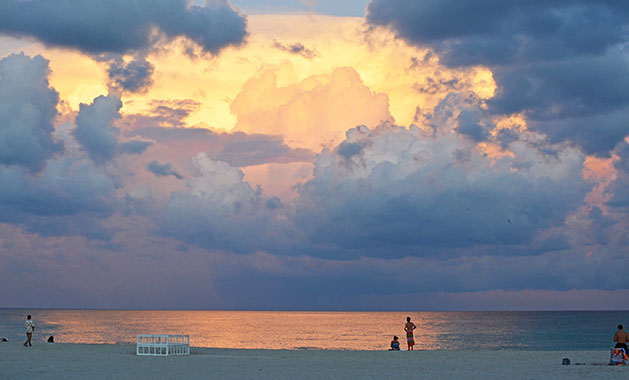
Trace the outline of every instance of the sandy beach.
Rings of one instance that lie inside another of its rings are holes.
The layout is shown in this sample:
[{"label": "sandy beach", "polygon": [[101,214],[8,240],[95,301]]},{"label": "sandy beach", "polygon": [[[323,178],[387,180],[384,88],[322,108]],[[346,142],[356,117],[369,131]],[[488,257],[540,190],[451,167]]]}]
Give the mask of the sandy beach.
[{"label": "sandy beach", "polygon": [[[365,351],[301,350],[239,350],[192,347],[190,356],[150,357],[135,356],[135,345],[125,344],[105,344],[97,345],[56,343],[52,344],[39,343],[27,349],[18,342],[0,343],[0,378],[5,379],[247,379],[446,379],[550,379],[595,379],[599,380],[625,378],[629,375],[629,367],[607,367],[609,353],[605,351],[418,351],[411,352]],[[564,357],[570,358],[573,365],[565,366],[561,364]]]}]

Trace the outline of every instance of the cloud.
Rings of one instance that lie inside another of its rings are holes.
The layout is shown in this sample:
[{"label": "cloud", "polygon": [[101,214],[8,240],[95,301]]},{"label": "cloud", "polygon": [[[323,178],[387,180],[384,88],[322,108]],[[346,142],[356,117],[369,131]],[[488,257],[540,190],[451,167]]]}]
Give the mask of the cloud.
[{"label": "cloud", "polygon": [[[534,149],[519,142],[517,158],[503,158],[492,166],[491,160],[475,150],[468,150],[465,160],[457,159],[457,152],[466,143],[445,130],[437,137],[428,137],[416,127],[409,129],[387,125],[371,130],[362,127],[349,131],[344,144],[355,144],[351,155],[326,150],[317,157],[313,179],[301,187],[296,207],[296,222],[312,242],[307,254],[336,256],[373,255],[378,256],[431,255],[440,252],[455,252],[459,249],[472,250],[483,246],[504,247],[528,247],[529,254],[534,252],[535,240],[541,231],[564,225],[567,215],[581,205],[590,186],[580,178],[582,159],[575,151],[563,150],[557,159],[544,158]],[[503,251],[500,247],[490,251]]]},{"label": "cloud", "polygon": [[119,145],[119,152],[123,154],[141,154],[149,147],[154,144],[152,142],[139,140],[131,140],[124,142]]},{"label": "cloud", "polygon": [[119,153],[127,153],[138,154],[145,150],[152,143],[144,141],[130,141],[119,144],[118,137],[121,131],[115,125],[116,121],[121,118],[119,111],[123,104],[118,97],[113,95],[105,96],[102,95],[94,99],[93,103],[89,105],[81,104],[80,109],[75,121],[77,127],[73,130],[72,134],[85,150],[93,161],[100,164],[110,161]]},{"label": "cloud", "polygon": [[247,81],[231,104],[231,110],[238,118],[235,129],[249,133],[259,133],[271,135],[282,135],[289,146],[307,148],[318,151],[323,146],[335,145],[341,141],[346,130],[357,125],[374,126],[383,121],[391,121],[392,117],[389,111],[388,95],[375,93],[365,86],[356,70],[349,67],[337,68],[329,75],[312,76],[304,79],[300,82],[284,86],[279,86],[277,76],[285,71],[292,72],[292,66],[285,65],[281,67],[261,69],[257,75]]},{"label": "cloud", "polygon": [[[567,141],[580,145],[587,153],[605,156],[628,134],[625,126],[629,120],[626,106],[629,101],[629,73],[626,69],[627,57],[622,47],[628,42],[626,28],[629,21],[629,5],[613,1],[550,1],[531,4],[520,2],[504,2],[491,0],[464,4],[449,0],[437,2],[401,0],[372,0],[368,5],[367,22],[374,27],[388,27],[399,37],[412,44],[432,48],[439,56],[440,62],[449,67],[464,67],[482,65],[491,68],[498,88],[494,97],[488,101],[490,112],[497,114],[523,113],[533,129],[548,136],[552,142]],[[608,120],[607,114],[614,115]]]},{"label": "cloud", "polygon": [[600,1],[594,2],[583,0],[569,2],[555,1],[533,4],[521,2],[502,2],[494,0],[461,4],[454,0],[436,2],[404,0],[372,0],[368,6],[366,19],[372,25],[390,27],[398,37],[403,38],[414,44],[432,46],[439,54],[443,62],[450,66],[487,65],[507,64],[519,62],[535,62],[573,57],[604,54],[609,48],[624,41],[624,30],[629,14],[629,6],[613,1]]},{"label": "cloud", "polygon": [[253,190],[248,183],[243,181],[244,173],[224,162],[211,159],[204,153],[199,153],[192,159],[197,175],[187,181],[187,190],[173,193],[164,213],[160,230],[165,234],[210,249],[219,249],[239,253],[251,252],[266,246],[272,246],[279,240],[285,241],[291,233],[283,215],[279,199],[266,197],[262,195],[260,190]]},{"label": "cloud", "polygon": [[[429,257],[469,255],[489,256],[534,255],[566,248],[572,244],[567,235],[569,215],[584,205],[584,197],[593,186],[581,177],[584,156],[577,149],[562,146],[554,147],[553,156],[540,152],[535,134],[518,130],[502,140],[509,143],[513,155],[490,157],[477,149],[474,140],[456,130],[460,117],[448,108],[461,109],[455,102],[468,100],[456,96],[447,98],[431,118],[436,130],[431,134],[414,126],[406,128],[386,123],[372,129],[362,125],[347,131],[345,140],[333,149],[324,149],[316,158],[312,179],[296,187],[299,195],[293,201],[278,203],[259,189],[252,189],[238,169],[200,153],[194,159],[195,176],[188,181],[187,190],[173,193],[163,218],[162,231],[178,239],[210,249],[219,249],[248,254],[260,250],[275,253],[341,259],[352,259],[369,256],[390,259],[396,257]],[[156,130],[160,133],[183,133],[176,130]],[[237,231],[247,230],[246,238]]]},{"label": "cloud", "polygon": [[489,136],[489,132],[485,126],[481,125],[481,116],[479,112],[475,112],[467,110],[461,110],[461,111],[457,119],[458,124],[455,130],[459,133],[467,136],[474,141],[479,142],[487,140]]},{"label": "cloud", "polygon": [[76,127],[73,134],[77,140],[95,162],[101,163],[112,160],[118,149],[117,136],[120,130],[114,126],[114,122],[121,117],[119,111],[123,104],[117,96],[102,96],[96,97],[91,105],[81,104],[79,112],[76,118]]},{"label": "cloud", "polygon": [[171,175],[178,179],[183,179],[183,177],[173,169],[170,163],[168,163],[161,165],[156,161],[152,161],[147,165],[147,169],[154,174],[159,177],[164,176],[169,176]]},{"label": "cloud", "polygon": [[339,16],[362,17],[364,14],[366,0],[347,0],[340,2],[332,0],[279,0],[269,1],[247,0],[237,0],[231,2],[242,8],[249,14],[280,14],[301,13],[306,12],[311,13]]},{"label": "cloud", "polygon": [[[258,134],[247,134],[242,132],[224,133],[202,128],[152,127],[140,127],[126,132],[126,135],[131,137],[138,136],[145,139],[149,139],[162,145],[164,149],[168,150],[171,158],[188,160],[191,154],[203,152],[213,159],[224,161],[235,167],[243,167],[268,163],[308,162],[313,160],[315,154],[308,150],[298,148],[294,149],[286,145],[282,137],[278,136]],[[135,117],[132,119],[142,125],[147,124],[140,118]]]},{"label": "cloud", "polygon": [[93,239],[108,240],[111,236],[108,230],[98,223],[98,219],[105,218],[113,213],[116,205],[113,182],[109,177],[99,172],[89,160],[73,157],[59,157],[50,160],[42,172],[37,175],[28,174],[17,168],[8,168],[0,166],[0,221],[13,224],[21,224],[28,230],[44,236],[82,235]]},{"label": "cloud", "polygon": [[49,87],[48,77],[49,71],[48,61],[39,55],[31,58],[21,53],[11,55],[0,60],[0,164],[21,166],[33,171],[41,170],[47,160],[55,155],[64,151],[64,146],[62,142],[55,139],[53,135],[54,131],[53,121],[57,114],[58,94],[53,88]]},{"label": "cloud", "polygon": [[281,136],[250,135],[240,132],[233,132],[229,138],[232,142],[225,145],[217,157],[217,159],[230,163],[231,165],[240,167],[273,162],[288,163],[288,162],[311,161],[314,157],[310,150],[298,148],[292,149],[285,144]]},{"label": "cloud", "polygon": [[0,4],[0,33],[22,36],[32,36],[49,45],[75,48],[87,53],[127,53],[149,48],[162,36],[171,39],[178,37],[184,37],[200,46],[204,52],[215,54],[225,47],[242,43],[246,35],[246,19],[229,6],[229,2],[222,0],[208,2],[207,6],[187,5],[185,0],[160,0],[147,3],[137,3],[124,0],[99,0],[87,2],[78,2],[71,0],[40,0],[36,1],[4,0]]},{"label": "cloud", "polygon": [[153,82],[151,77],[155,66],[143,58],[137,57],[127,62],[124,61],[122,57],[116,57],[109,60],[109,67],[107,71],[109,78],[111,87],[116,90],[134,92],[144,92],[151,86]]},{"label": "cloud", "polygon": [[306,48],[302,43],[298,42],[287,45],[285,45],[275,40],[273,41],[273,47],[291,54],[299,55],[307,59],[312,59],[319,55],[315,50]]},{"label": "cloud", "polygon": [[609,192],[612,196],[606,204],[612,207],[617,208],[624,214],[629,205],[629,195],[627,191],[629,187],[629,143],[625,142],[619,144],[615,152],[617,159],[614,164],[617,173],[615,179],[611,184],[609,188]]},{"label": "cloud", "polygon": [[123,123],[128,124],[130,129],[138,129],[144,127],[187,127],[184,120],[193,112],[199,110],[200,104],[198,101],[190,99],[181,99],[179,100],[152,100],[149,104],[151,109],[140,114],[136,114],[126,115]]}]

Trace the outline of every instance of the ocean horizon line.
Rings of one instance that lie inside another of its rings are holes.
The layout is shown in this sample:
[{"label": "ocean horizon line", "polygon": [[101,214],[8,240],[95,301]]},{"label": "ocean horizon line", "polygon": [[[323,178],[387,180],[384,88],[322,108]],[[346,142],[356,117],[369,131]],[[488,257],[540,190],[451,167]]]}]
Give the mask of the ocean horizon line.
[{"label": "ocean horizon line", "polygon": [[618,312],[629,311],[629,308],[607,309],[436,309],[414,310],[392,309],[270,309],[253,309],[247,308],[239,309],[185,308],[148,308],[144,307],[136,308],[125,308],[115,307],[111,308],[95,307],[58,307],[0,306],[0,310],[66,310],[121,311],[205,311],[228,312],[295,312],[295,313],[306,312],[339,313],[410,313],[457,313],[476,312],[480,313],[501,312],[562,312]]}]

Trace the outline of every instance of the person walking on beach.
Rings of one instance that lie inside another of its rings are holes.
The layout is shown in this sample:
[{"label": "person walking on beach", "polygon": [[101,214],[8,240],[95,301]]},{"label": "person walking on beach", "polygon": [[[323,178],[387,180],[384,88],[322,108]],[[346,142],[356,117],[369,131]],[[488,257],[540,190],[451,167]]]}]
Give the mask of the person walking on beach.
[{"label": "person walking on beach", "polygon": [[27,319],[25,322],[25,327],[27,338],[26,342],[24,344],[25,347],[30,346],[32,346],[31,341],[32,335],[35,329],[35,327],[34,323],[31,318],[32,318],[31,315],[27,315]]},{"label": "person walking on beach", "polygon": [[615,334],[613,339],[616,343],[615,348],[622,348],[626,351],[624,352],[629,355],[628,347],[627,346],[627,342],[629,339],[629,334],[623,330],[623,325],[621,324],[619,325],[618,326],[618,330]]},{"label": "person walking on beach", "polygon": [[407,316],[407,322],[405,325],[404,329],[406,333],[407,339],[408,351],[413,350],[414,342],[413,332],[416,328],[415,324],[411,322],[411,318]]}]

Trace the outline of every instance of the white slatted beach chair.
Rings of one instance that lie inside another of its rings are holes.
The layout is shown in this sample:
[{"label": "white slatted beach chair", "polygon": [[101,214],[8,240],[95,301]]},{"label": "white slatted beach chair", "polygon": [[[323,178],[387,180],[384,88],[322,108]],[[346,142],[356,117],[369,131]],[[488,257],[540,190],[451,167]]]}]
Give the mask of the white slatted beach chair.
[{"label": "white slatted beach chair", "polygon": [[154,334],[152,335],[138,335],[137,338],[136,355],[156,356],[181,355],[188,355],[190,352],[189,335],[174,335]]}]

